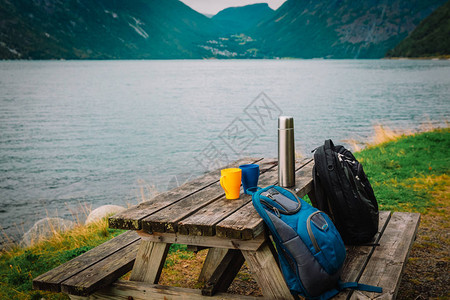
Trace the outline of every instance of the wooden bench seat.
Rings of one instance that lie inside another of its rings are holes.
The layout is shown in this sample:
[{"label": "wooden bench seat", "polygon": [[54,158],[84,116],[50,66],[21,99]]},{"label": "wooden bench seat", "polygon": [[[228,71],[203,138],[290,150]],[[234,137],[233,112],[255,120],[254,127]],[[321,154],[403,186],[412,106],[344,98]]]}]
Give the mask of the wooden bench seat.
[{"label": "wooden bench seat", "polygon": [[355,246],[349,247],[347,256],[342,275],[342,281],[356,281],[360,283],[383,287],[382,294],[349,290],[341,293],[334,298],[339,299],[395,299],[400,285],[402,273],[408,259],[409,254],[416,236],[420,221],[420,213],[396,212],[389,214],[386,212],[380,212],[380,230],[375,239],[375,246]]},{"label": "wooden bench seat", "polygon": [[132,269],[141,240],[135,231],[128,231],[61,265],[37,277],[33,281],[33,288],[36,289],[58,292],[63,292],[72,295],[87,296],[100,289],[112,283]]},{"label": "wooden bench seat", "polygon": [[[33,288],[67,293],[74,299],[174,299],[203,299],[207,294],[217,299],[243,299],[245,297],[225,294],[229,285],[245,260],[266,299],[292,299],[278,265],[275,250],[267,236],[264,223],[252,206],[251,197],[242,193],[238,200],[227,200],[219,183],[220,173],[219,168],[175,189],[160,194],[154,198],[129,209],[110,218],[110,227],[129,231],[38,277],[33,282]],[[375,285],[383,288],[382,295],[357,291],[343,291],[335,299],[395,299],[400,282],[402,272],[415,237],[420,219],[420,214],[400,212],[381,212],[378,232],[372,245],[354,246],[347,247],[347,256],[342,275],[343,281]],[[193,245],[195,249],[210,248],[201,273],[206,284],[204,290],[169,287],[157,285],[171,243]],[[312,159],[296,160],[296,185],[294,189],[300,198],[308,194],[313,202],[314,194],[311,173],[313,165]],[[274,159],[244,159],[230,164],[230,167],[245,163],[256,162],[260,165],[259,185],[266,186],[277,182],[278,167]],[[129,281],[116,280],[133,268]]]},{"label": "wooden bench seat", "polygon": [[[116,280],[132,268],[140,240],[135,232],[129,231],[38,277],[33,282],[33,288],[67,293],[74,299],[111,299],[131,296],[135,299],[206,299],[211,297],[203,296],[201,290],[160,286],[160,285],[141,282]],[[380,216],[379,232],[374,239],[373,245],[347,247],[347,256],[342,275],[342,281],[356,281],[361,283],[379,286],[383,288],[382,294],[348,290],[338,294],[334,299],[395,299],[401,279],[401,275],[417,232],[420,220],[420,214],[414,213],[381,211]],[[255,298],[223,293],[218,293],[212,298],[229,299],[250,299]]]}]

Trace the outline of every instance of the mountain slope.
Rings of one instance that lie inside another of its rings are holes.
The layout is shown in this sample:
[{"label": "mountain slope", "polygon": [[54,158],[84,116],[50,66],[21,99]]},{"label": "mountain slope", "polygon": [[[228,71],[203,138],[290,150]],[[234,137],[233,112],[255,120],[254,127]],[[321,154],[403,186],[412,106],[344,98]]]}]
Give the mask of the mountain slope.
[{"label": "mountain slope", "polygon": [[250,28],[256,26],[260,22],[265,19],[269,18],[273,15],[274,11],[269,7],[267,3],[261,3],[239,7],[233,7],[227,8],[221,11],[211,18],[217,25],[221,27],[222,32],[230,34],[241,33],[246,32]]},{"label": "mountain slope", "polygon": [[0,0],[0,54],[2,58],[27,58],[38,59],[59,58],[120,59],[141,58],[201,58],[204,54],[202,48],[197,46],[210,38],[216,36],[216,27],[211,20],[177,0],[166,0],[162,1],[154,0],[98,0],[94,1],[88,0],[18,0],[12,1]]},{"label": "mountain slope", "polygon": [[387,57],[421,57],[447,55],[450,55],[450,0],[447,3],[435,10],[432,14],[422,21],[412,33],[392,50],[387,53]]},{"label": "mountain slope", "polygon": [[369,0],[363,1],[341,0],[288,0],[277,10],[271,19],[261,23],[249,34],[260,42],[262,52],[269,56],[274,56],[308,58],[320,57],[333,58],[380,58],[384,56],[387,50],[392,48],[408,35],[418,24],[422,20],[446,0],[413,0],[409,1],[399,0]]},{"label": "mountain slope", "polygon": [[[0,59],[157,59],[220,58],[261,58],[284,57],[309,58],[381,58],[414,30],[418,24],[434,10],[447,0],[288,0],[275,12],[265,4],[258,4],[241,7],[225,9],[211,19],[193,10],[178,0],[0,0]],[[431,23],[419,31],[417,39],[428,36],[427,45],[448,44],[448,25],[436,34],[430,31],[449,20],[448,13],[441,18],[439,14]]]}]

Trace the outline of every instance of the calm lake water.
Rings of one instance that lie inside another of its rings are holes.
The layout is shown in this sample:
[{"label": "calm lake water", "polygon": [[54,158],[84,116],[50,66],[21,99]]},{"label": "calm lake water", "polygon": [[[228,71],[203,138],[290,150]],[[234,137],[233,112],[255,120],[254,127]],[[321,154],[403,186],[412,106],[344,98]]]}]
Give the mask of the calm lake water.
[{"label": "calm lake water", "polygon": [[329,137],[338,142],[351,138],[365,142],[372,136],[374,124],[383,124],[395,128],[416,128],[425,122],[443,125],[450,115],[450,61],[328,60],[189,60],[181,61],[0,61],[0,226],[11,236],[27,230],[35,221],[48,215],[72,219],[84,204],[95,208],[103,204],[132,205],[154,192],[167,190],[210,169],[242,156],[277,157],[277,115],[294,115],[297,151],[310,156],[310,151]]}]

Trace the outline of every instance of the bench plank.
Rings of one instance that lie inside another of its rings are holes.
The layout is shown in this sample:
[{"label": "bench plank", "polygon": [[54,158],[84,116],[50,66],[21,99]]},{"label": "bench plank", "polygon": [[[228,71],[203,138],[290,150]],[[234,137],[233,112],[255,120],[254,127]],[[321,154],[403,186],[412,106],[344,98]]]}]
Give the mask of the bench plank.
[{"label": "bench plank", "polygon": [[395,299],[400,282],[402,273],[417,232],[420,221],[420,214],[416,213],[394,212],[388,225],[380,240],[380,245],[375,250],[360,279],[361,283],[379,286],[383,288],[383,295],[373,293],[363,292],[354,293],[350,299],[358,299],[362,293],[370,299],[377,297],[385,299]]},{"label": "bench plank", "polygon": [[[170,232],[174,233],[177,232],[178,222],[187,217],[193,214],[202,208],[211,203],[224,196],[224,192],[219,182],[217,182],[200,191],[181,200],[175,205],[170,206],[157,212],[142,220],[142,230],[149,232]],[[259,162],[261,173],[263,173],[275,167],[277,163],[277,161],[273,159],[264,159]]]},{"label": "bench plank", "polygon": [[86,296],[91,294],[97,290],[102,288],[112,283],[120,277],[128,272],[132,269],[139,248],[140,240],[139,240],[107,257],[97,263],[64,281],[61,285],[61,291],[68,294],[82,296]]},{"label": "bench plank", "polygon": [[[219,181],[221,168],[205,174],[197,178],[169,191],[160,194],[148,201],[139,204],[125,211],[116,214],[109,218],[109,227],[113,228],[131,230],[138,230],[142,229],[141,220],[158,211],[181,200],[182,199],[203,189]],[[233,167],[241,164],[250,163],[254,163],[259,161],[262,159],[248,158],[243,158],[222,168]]]},{"label": "bench plank", "polygon": [[[366,246],[347,246],[347,255],[344,264],[341,279],[345,282],[353,282],[358,281],[373,252],[378,246],[374,245]],[[378,232],[375,236],[372,243],[377,244],[381,237],[390,220],[391,215],[391,211],[380,211],[379,216],[379,227]]]},{"label": "bench plank", "polygon": [[139,282],[127,281],[123,280],[119,280],[110,286],[103,289],[88,297],[70,297],[74,300],[100,300],[123,299],[127,299],[142,300],[146,299],[159,300],[165,300],[169,299],[173,300],[177,299],[184,300],[195,300],[199,299],[208,300],[212,299],[235,300],[240,300],[261,299],[261,297],[255,297],[233,294],[223,293],[219,293],[212,297],[202,295],[200,289],[192,289],[177,287],[164,286]]},{"label": "bench plank", "polygon": [[97,263],[101,260],[140,241],[140,238],[136,232],[131,231],[122,234],[67,262],[37,277],[33,281],[33,288],[36,289],[60,292],[61,288],[60,286],[62,282]]},{"label": "bench plank", "polygon": [[[251,239],[261,234],[264,230],[264,222],[254,208],[252,202],[250,202],[240,209],[216,225],[216,235],[223,238],[228,238],[245,239],[243,240]],[[313,165],[313,161],[310,159],[301,162],[304,164],[296,173],[296,188],[299,187],[297,194],[300,197],[304,197],[312,188],[312,177],[311,177]]]}]

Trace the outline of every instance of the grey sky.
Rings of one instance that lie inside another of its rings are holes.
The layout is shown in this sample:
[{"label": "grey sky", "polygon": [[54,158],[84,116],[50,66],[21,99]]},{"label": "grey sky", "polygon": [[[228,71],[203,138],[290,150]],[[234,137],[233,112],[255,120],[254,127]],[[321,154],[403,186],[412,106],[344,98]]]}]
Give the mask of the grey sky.
[{"label": "grey sky", "polygon": [[268,3],[272,9],[276,9],[287,0],[180,0],[193,9],[201,13],[211,14],[215,14],[221,10],[228,7],[243,6],[250,4],[259,3]]}]

